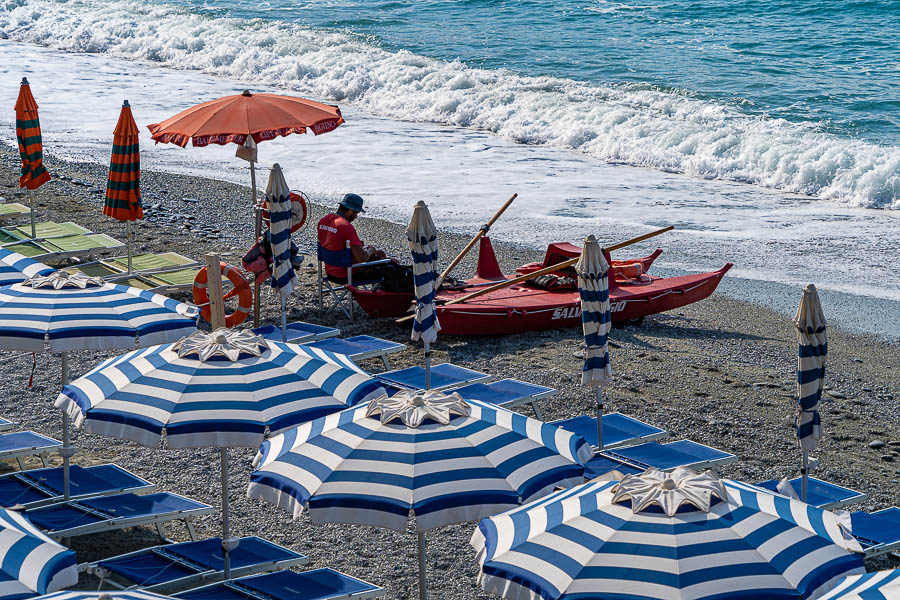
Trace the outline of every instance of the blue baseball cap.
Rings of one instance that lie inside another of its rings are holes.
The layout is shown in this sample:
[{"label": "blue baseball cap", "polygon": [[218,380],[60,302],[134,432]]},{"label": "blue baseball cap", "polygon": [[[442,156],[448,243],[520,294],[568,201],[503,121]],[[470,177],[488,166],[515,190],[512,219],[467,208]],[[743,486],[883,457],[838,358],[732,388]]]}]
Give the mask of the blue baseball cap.
[{"label": "blue baseball cap", "polygon": [[363,198],[355,193],[346,193],[339,205],[351,210],[358,212],[365,212],[363,208]]}]

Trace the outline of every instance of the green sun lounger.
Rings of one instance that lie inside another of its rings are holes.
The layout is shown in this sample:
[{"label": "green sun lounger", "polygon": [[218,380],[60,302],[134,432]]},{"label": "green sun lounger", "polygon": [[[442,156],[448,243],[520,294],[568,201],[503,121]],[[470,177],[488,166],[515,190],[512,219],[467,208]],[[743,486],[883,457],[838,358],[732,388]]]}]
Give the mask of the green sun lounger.
[{"label": "green sun lounger", "polygon": [[141,254],[132,257],[132,274],[127,274],[128,258],[124,256],[78,265],[65,269],[71,272],[81,272],[88,275],[101,277],[112,282],[162,293],[170,291],[190,288],[200,267],[199,263],[175,252],[169,252],[158,254]]},{"label": "green sun lounger", "polygon": [[46,263],[61,262],[70,258],[106,254],[120,250],[125,247],[123,243],[105,234],[88,233],[33,240],[25,240],[3,246],[27,257]]},{"label": "green sun lounger", "polygon": [[[30,214],[30,209],[26,206],[20,203],[4,203],[0,204],[0,221],[5,221],[10,220]],[[28,226],[30,233],[30,223]]]}]

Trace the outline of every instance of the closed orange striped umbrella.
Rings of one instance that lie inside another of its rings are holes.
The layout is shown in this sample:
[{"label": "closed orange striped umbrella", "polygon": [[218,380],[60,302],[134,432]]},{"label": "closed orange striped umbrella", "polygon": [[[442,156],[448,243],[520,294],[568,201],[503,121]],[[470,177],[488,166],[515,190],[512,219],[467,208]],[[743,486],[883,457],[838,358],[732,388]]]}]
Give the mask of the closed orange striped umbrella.
[{"label": "closed orange striped umbrella", "polygon": [[42,141],[38,113],[38,106],[31,92],[29,82],[23,77],[18,98],[15,105],[16,119],[16,133],[22,162],[19,186],[33,191],[51,179],[50,175],[42,164]]},{"label": "closed orange striped umbrella", "polygon": [[114,133],[112,152],[103,214],[121,221],[134,221],[143,217],[140,188],[140,166],[139,131],[132,115],[130,105],[126,99],[123,104]]}]

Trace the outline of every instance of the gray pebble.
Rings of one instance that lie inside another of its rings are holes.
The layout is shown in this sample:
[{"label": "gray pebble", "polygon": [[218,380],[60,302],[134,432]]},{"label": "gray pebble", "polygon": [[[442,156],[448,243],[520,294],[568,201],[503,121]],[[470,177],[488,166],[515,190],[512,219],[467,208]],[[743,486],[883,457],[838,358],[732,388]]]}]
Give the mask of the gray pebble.
[{"label": "gray pebble", "polygon": [[886,446],[885,442],[884,442],[880,440],[872,440],[868,445],[869,448],[877,450],[885,447]]},{"label": "gray pebble", "polygon": [[847,397],[848,396],[840,392],[832,390],[826,390],[826,393],[830,396],[837,399],[846,399]]}]

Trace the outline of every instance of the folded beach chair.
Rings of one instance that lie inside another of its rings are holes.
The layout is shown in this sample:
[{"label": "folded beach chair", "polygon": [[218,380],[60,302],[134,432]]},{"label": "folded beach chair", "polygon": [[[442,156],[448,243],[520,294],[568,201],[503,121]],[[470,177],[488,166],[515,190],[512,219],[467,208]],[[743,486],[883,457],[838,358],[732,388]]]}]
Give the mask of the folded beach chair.
[{"label": "folded beach chair", "polygon": [[526,404],[530,404],[538,420],[544,419],[536,401],[554,396],[559,393],[555,389],[512,379],[503,379],[488,383],[474,383],[454,390],[467,400],[472,399],[484,401],[510,409]]},{"label": "folded beach chair", "polygon": [[[431,367],[431,390],[448,390],[472,383],[487,380],[492,377],[488,374],[455,365],[448,362]],[[425,390],[425,369],[421,365],[372,375],[377,379],[393,390],[409,389],[414,390]]]},{"label": "folded beach chair", "polygon": [[[20,506],[28,509],[55,504],[63,501],[63,467],[52,467],[11,473],[0,476],[0,507],[9,508]],[[70,464],[70,499],[78,500],[127,492],[149,492],[155,490],[155,485],[116,465],[106,464],[87,467]]]},{"label": "folded beach chair", "polygon": [[697,471],[730,464],[738,460],[735,455],[689,440],[681,440],[664,444],[657,442],[649,442],[638,445],[600,452],[589,461],[585,469],[585,479],[590,479],[616,471],[623,474],[639,474],[651,467],[664,471],[672,470],[678,467],[689,467]]},{"label": "folded beach chair", "polygon": [[28,456],[36,456],[40,458],[44,466],[47,466],[46,458],[49,453],[56,450],[63,444],[59,441],[30,431],[23,431],[0,434],[0,460],[7,459],[15,459],[22,471],[27,470],[22,459]]},{"label": "folded beach chair", "polygon": [[311,349],[317,353],[334,353],[347,355],[355,362],[380,357],[385,369],[391,369],[387,355],[403,351],[407,345],[367,335],[359,335],[344,339],[332,338],[304,344],[304,346]]},{"label": "folded beach chair", "polygon": [[0,418],[0,432],[5,432],[15,428],[15,424],[12,422],[1,417]]},{"label": "folded beach chair", "polygon": [[895,558],[900,558],[897,552],[900,548],[900,508],[892,507],[871,513],[860,511],[854,512],[850,514],[852,526],[852,535],[859,541],[865,552],[866,557],[872,557],[891,552]]},{"label": "folded beach chair", "polygon": [[[667,431],[619,413],[611,413],[602,415],[603,423],[604,450],[640,444],[665,438],[669,435]],[[552,422],[550,424],[580,435],[593,447],[597,449],[598,435],[596,417],[585,415]]]},{"label": "folded beach chair", "polygon": [[[30,208],[20,203],[0,203],[0,222],[11,221],[30,214]],[[28,227],[30,232],[30,223]]]},{"label": "folded beach chair", "polygon": [[162,531],[162,523],[175,520],[183,520],[192,540],[197,540],[192,521],[196,517],[214,512],[214,507],[168,492],[160,492],[141,496],[132,493],[128,493],[60,503],[54,505],[25,510],[24,514],[31,522],[53,538],[60,539],[146,525],[155,525],[162,540],[167,541]]},{"label": "folded beach chair", "polygon": [[[826,510],[834,510],[864,500],[867,496],[863,493],[809,476],[807,491],[807,504]],[[778,493],[777,487],[780,481],[773,479],[758,483],[756,485],[772,492]],[[800,498],[802,482],[802,478],[798,477],[789,481],[789,482],[797,498]]]},{"label": "folded beach chair", "polygon": [[[87,572],[101,578],[100,589],[107,585],[119,589],[138,587],[146,591],[170,593],[223,579],[223,558],[221,538],[216,537],[198,541],[169,544],[144,549],[88,564],[86,568]],[[238,547],[230,554],[230,574],[233,578],[274,571],[307,564],[310,559],[303,555],[257,537],[241,537]]]},{"label": "folded beach chair", "polygon": [[[300,344],[336,337],[340,334],[340,330],[336,328],[308,323],[300,321],[297,321],[286,324],[287,342],[291,343]],[[282,331],[280,326],[272,325],[268,325],[253,329],[253,333],[260,335],[266,339],[276,341],[282,341]]]},{"label": "folded beach chair", "polygon": [[174,597],[189,600],[358,600],[384,596],[384,589],[329,568],[321,568],[300,573],[289,571],[285,571],[230,580],[175,594]]}]

